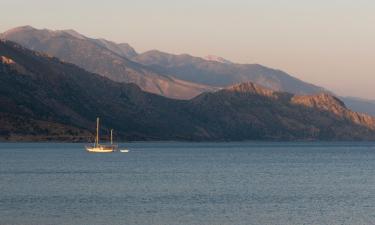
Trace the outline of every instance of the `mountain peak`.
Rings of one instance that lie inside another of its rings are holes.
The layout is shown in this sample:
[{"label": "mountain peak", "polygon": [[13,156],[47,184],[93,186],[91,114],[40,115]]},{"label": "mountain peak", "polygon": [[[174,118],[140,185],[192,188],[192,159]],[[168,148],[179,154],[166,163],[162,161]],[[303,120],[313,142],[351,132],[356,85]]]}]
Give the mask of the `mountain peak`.
[{"label": "mountain peak", "polygon": [[247,93],[256,94],[264,96],[273,97],[275,96],[275,91],[272,90],[256,84],[252,82],[244,82],[246,83],[242,83],[231,86],[225,89],[225,90],[233,92],[243,93]]},{"label": "mountain peak", "polygon": [[217,56],[213,55],[209,55],[202,58],[208,61],[212,61],[226,64],[233,64],[232,62],[222,57]]},{"label": "mountain peak", "polygon": [[67,34],[73,37],[80,39],[86,39],[86,37],[78,32],[72,29],[60,30],[42,29],[38,29],[28,25],[24,26],[22,26],[14,28],[11,29],[6,31],[2,34],[0,35],[3,36],[5,38],[10,37],[14,35],[21,34],[29,34],[29,32],[34,32],[36,31],[48,36],[56,36],[64,34]]},{"label": "mountain peak", "polygon": [[10,29],[6,31],[2,34],[0,35],[7,35],[18,32],[29,31],[35,30],[37,29],[29,25],[24,25],[26,26],[21,26]]},{"label": "mountain peak", "polygon": [[286,96],[292,104],[302,105],[306,107],[313,108],[321,110],[333,112],[335,114],[341,116],[348,112],[348,110],[344,103],[338,98],[330,94],[324,92],[314,95],[296,95],[290,94],[286,92],[278,92],[264,87],[251,82],[239,83],[241,84],[234,85],[224,90],[233,92],[242,93],[247,93],[259,95],[273,98],[278,99],[282,96]]}]

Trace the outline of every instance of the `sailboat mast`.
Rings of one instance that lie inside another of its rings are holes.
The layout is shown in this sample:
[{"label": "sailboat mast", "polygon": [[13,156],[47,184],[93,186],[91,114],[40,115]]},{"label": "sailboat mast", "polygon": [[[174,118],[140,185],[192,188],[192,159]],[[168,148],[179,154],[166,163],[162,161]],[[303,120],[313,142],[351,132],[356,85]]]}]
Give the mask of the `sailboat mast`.
[{"label": "sailboat mast", "polygon": [[96,136],[96,146],[100,145],[99,144],[99,118],[98,116],[97,121]]},{"label": "sailboat mast", "polygon": [[110,136],[111,145],[113,145],[113,129],[111,129],[111,138]]}]

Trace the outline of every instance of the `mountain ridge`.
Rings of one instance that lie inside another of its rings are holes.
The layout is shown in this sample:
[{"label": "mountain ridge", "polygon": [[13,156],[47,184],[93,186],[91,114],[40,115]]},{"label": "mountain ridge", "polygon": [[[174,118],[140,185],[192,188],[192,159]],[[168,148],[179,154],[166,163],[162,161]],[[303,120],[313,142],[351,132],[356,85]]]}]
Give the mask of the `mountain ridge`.
[{"label": "mountain ridge", "polygon": [[[222,63],[215,61],[208,61],[202,58],[192,56],[188,54],[181,54],[179,55],[166,53],[158,50],[152,50],[140,54],[132,59],[138,62],[148,66],[156,71],[181,79],[185,79],[189,81],[209,85],[220,86],[224,87],[238,83],[250,81],[260,85],[274,90],[290,92],[296,94],[302,95],[307,94],[315,94],[323,92],[334,94],[326,89],[300,80],[280,70],[271,68],[258,64],[238,64],[234,63],[228,64]],[[351,97],[340,97],[351,109],[375,116],[375,102]]]},{"label": "mountain ridge", "polygon": [[309,94],[328,91],[322,88],[302,81],[280,70],[272,69],[259,64],[239,64],[233,63],[229,64],[206,60],[202,58],[193,56],[186,54],[175,55],[156,50],[152,50],[140,54],[132,59],[137,62],[145,65],[161,73],[174,77],[192,82],[208,85],[226,87],[238,83],[250,81],[274,90],[285,91],[298,94]]},{"label": "mountain ridge", "polygon": [[133,52],[127,54],[137,54],[133,48],[125,50],[126,44],[118,44],[102,39],[94,39],[88,38],[82,35],[64,31],[54,31],[46,29],[38,29],[28,26],[24,26],[10,30],[0,35],[0,38],[14,41],[32,50],[42,52],[52,56],[57,57],[64,61],[75,64],[91,72],[96,73],[109,78],[117,82],[131,83],[135,83],[145,90],[149,92],[167,96],[171,98],[182,98],[180,99],[190,98],[203,92],[213,90],[214,88],[203,85],[193,83],[164,75],[151,70],[147,67],[131,60],[124,56],[124,51]]}]

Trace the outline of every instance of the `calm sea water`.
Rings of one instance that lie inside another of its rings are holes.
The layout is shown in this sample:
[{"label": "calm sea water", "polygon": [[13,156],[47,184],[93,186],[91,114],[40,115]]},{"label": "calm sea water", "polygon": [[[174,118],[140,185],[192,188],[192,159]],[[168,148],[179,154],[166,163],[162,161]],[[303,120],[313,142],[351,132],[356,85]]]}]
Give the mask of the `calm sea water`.
[{"label": "calm sea water", "polygon": [[2,143],[0,147],[0,224],[128,224],[157,225],[198,224],[262,224],[266,225],[279,224],[375,224],[375,143],[194,143],[137,143],[127,144],[131,153],[95,154],[85,153],[82,144],[19,144]]}]

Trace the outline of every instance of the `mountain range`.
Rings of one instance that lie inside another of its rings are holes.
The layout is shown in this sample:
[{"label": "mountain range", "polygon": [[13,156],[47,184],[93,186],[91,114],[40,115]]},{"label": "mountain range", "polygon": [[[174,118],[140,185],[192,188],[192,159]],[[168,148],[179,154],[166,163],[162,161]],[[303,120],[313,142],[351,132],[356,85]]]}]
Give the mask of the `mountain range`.
[{"label": "mountain range", "polygon": [[[142,90],[175,99],[190,99],[204,92],[214,91],[243,82],[252,82],[276,91],[283,91],[301,95],[322,93],[323,92],[333,94],[329,90],[300,80],[280,70],[270,68],[257,64],[237,64],[223,58],[210,55],[204,58],[196,57],[186,54],[176,55],[154,50],[139,54],[127,43],[116,43],[103,39],[96,39],[87,37],[73,30],[60,30],[56,31],[45,29],[38,29],[28,26],[15,28],[0,34],[0,38],[16,42],[32,50],[39,51],[77,65],[86,70],[106,77],[117,82],[136,83]],[[351,110],[375,115],[375,103],[372,101],[349,97],[340,97]]]},{"label": "mountain range", "polygon": [[13,42],[0,40],[0,138],[7,140],[86,140],[91,137],[95,126],[95,117],[100,116],[103,120],[102,135],[108,133],[108,128],[114,128],[119,140],[174,140],[217,141],[268,140],[375,140],[375,118],[367,115],[349,110],[342,101],[326,92],[315,95],[300,95],[272,90],[251,82],[238,84],[212,92],[205,92],[189,100],[180,100],[168,98],[141,90],[137,85],[114,81],[104,76],[89,72],[75,65],[46,54],[30,50]]},{"label": "mountain range", "polygon": [[203,85],[188,82],[164,75],[151,70],[146,67],[127,58],[138,54],[127,44],[118,44],[102,39],[95,39],[89,38],[72,30],[53,31],[45,29],[39,30],[29,26],[25,26],[9,30],[0,35],[0,38],[10,40],[18,43],[32,50],[42,52],[51,56],[55,56],[64,61],[75,64],[91,72],[96,73],[118,82],[131,83],[135,83],[144,90],[153,93],[179,99],[200,94],[205,91],[212,90],[213,88]]},{"label": "mountain range", "polygon": [[280,70],[276,70],[257,64],[244,64],[224,63],[217,61],[208,60],[198,57],[194,57],[186,54],[180,55],[175,55],[162,52],[156,50],[152,50],[138,55],[131,59],[135,61],[163,74],[180,79],[186,80],[192,82],[211,86],[224,87],[244,82],[252,82],[271,89],[279,91],[284,91],[299,94],[314,94],[328,91],[320,87],[304,82],[293,77]]}]

